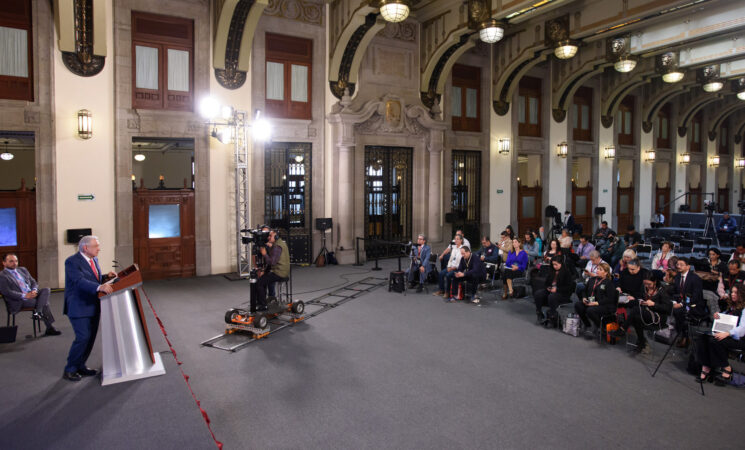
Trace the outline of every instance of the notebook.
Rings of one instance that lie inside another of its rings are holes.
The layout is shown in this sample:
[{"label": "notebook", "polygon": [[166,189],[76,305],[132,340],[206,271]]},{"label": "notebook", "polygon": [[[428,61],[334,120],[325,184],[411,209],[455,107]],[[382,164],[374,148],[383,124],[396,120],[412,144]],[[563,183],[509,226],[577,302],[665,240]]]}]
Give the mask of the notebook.
[{"label": "notebook", "polygon": [[719,313],[719,318],[714,321],[712,328],[712,333],[728,332],[737,326],[738,317],[734,315],[724,314]]}]

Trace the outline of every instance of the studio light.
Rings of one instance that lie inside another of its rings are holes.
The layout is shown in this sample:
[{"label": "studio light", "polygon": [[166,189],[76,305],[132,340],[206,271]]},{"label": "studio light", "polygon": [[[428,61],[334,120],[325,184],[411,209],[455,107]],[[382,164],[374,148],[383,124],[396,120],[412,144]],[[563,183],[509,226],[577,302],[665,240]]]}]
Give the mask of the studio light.
[{"label": "studio light", "polygon": [[622,73],[626,73],[632,71],[636,67],[637,61],[633,57],[629,56],[622,56],[619,60],[614,63],[615,70]]},{"label": "studio light", "polygon": [[510,150],[510,139],[508,138],[500,138],[498,142],[499,153],[505,155],[509,154]]},{"label": "studio light", "polygon": [[577,44],[573,41],[569,40],[565,40],[558,43],[554,51],[555,56],[560,59],[564,60],[569,59],[575,56],[578,50]]},{"label": "studio light", "polygon": [[134,159],[139,162],[145,161],[146,157],[144,154],[140,153],[139,153],[135,155],[134,154]]},{"label": "studio light", "polygon": [[407,1],[403,0],[382,0],[380,4],[380,11],[381,15],[386,21],[394,23],[400,22],[406,19],[409,14],[409,6]]},{"label": "studio light", "polygon": [[614,146],[610,145],[612,146],[605,147],[604,151],[604,155],[605,159],[614,159],[616,154],[616,150]]},{"label": "studio light", "polygon": [[690,153],[683,153],[682,155],[681,153],[680,164],[682,165],[686,165],[690,163],[691,156]]},{"label": "studio light", "polygon": [[566,158],[568,154],[568,145],[566,141],[564,141],[557,145],[557,156],[561,158]]},{"label": "studio light", "polygon": [[206,97],[201,101],[199,109],[200,111],[200,115],[207,120],[211,120],[217,117],[221,110],[220,106],[217,100],[211,97]]},{"label": "studio light", "polygon": [[480,40],[486,43],[495,43],[499,41],[503,38],[504,34],[504,28],[502,24],[495,19],[491,18],[480,24],[479,35]]},{"label": "studio light", "polygon": [[92,114],[89,110],[85,109],[80,109],[77,114],[78,122],[78,136],[83,139],[88,139],[92,137]]}]

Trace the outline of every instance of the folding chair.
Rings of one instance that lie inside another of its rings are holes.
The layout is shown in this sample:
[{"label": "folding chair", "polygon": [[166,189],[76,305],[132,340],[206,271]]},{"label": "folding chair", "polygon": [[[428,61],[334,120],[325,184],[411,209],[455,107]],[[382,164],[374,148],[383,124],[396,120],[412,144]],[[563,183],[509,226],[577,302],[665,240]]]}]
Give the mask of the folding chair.
[{"label": "folding chair", "polygon": [[21,308],[17,313],[11,313],[9,304],[5,300],[6,310],[8,315],[7,317],[6,326],[16,326],[16,314],[23,312],[31,312],[32,323],[33,327],[34,338],[38,337],[37,336],[37,329],[40,334],[41,332],[41,319],[40,315],[36,313],[35,307],[27,307]]}]

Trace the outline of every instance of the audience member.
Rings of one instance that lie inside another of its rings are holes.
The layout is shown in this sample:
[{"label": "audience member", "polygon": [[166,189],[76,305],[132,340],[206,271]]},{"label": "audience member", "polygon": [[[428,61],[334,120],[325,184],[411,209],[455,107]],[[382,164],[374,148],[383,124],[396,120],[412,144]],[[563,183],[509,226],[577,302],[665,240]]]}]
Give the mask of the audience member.
[{"label": "audience member", "polygon": [[660,249],[653,259],[651,267],[653,271],[657,271],[660,277],[664,276],[664,271],[668,270],[669,264],[669,260],[674,254],[672,250],[672,243],[665,240],[662,244]]},{"label": "audience member", "polygon": [[644,291],[644,286],[643,282],[647,274],[647,270],[642,268],[638,259],[635,258],[628,261],[624,270],[622,270],[619,276],[617,289],[620,295],[619,298],[619,303],[626,303],[633,300],[642,298]]},{"label": "audience member", "polygon": [[[474,257],[469,246],[463,246],[460,250],[462,256],[457,270],[454,275],[453,280],[457,287],[461,286],[465,280],[467,292],[464,292],[464,300],[471,299],[472,303],[476,304],[480,304],[480,299],[476,294],[478,286],[485,279],[486,273],[486,269],[484,264],[479,257]],[[451,296],[448,301],[452,302],[457,299]]]},{"label": "audience member", "polygon": [[619,328],[610,334],[616,337],[623,337],[630,327],[634,328],[637,338],[635,351],[641,353],[648,354],[651,350],[644,334],[645,327],[654,326],[660,329],[666,326],[668,317],[672,309],[672,302],[666,291],[661,285],[655,273],[647,272],[643,282],[643,295],[630,301],[626,306],[627,315],[623,321],[619,324]]},{"label": "audience member", "polygon": [[44,321],[46,328],[45,335],[50,336],[62,334],[53,325],[55,320],[49,305],[50,288],[39,288],[37,281],[32,277],[26,268],[18,265],[18,256],[14,253],[5,253],[2,261],[4,268],[0,273],[0,290],[5,300],[9,314],[16,314],[23,308],[34,308],[33,315]]},{"label": "audience member", "polygon": [[[533,293],[538,324],[543,324],[548,328],[555,328],[558,324],[558,316],[557,309],[560,304],[569,303],[572,290],[572,282],[571,275],[568,270],[564,266],[564,260],[559,254],[552,258],[548,275],[545,280],[544,288]],[[549,307],[545,321],[543,314],[542,309],[545,305]]]},{"label": "audience member", "polygon": [[482,262],[487,263],[494,264],[498,265],[500,262],[500,258],[497,246],[491,242],[489,236],[483,236],[481,240],[481,249],[476,253]]},{"label": "audience member", "polygon": [[548,234],[545,230],[545,227],[541,226],[538,230],[538,238],[545,244],[548,240]]},{"label": "audience member", "polygon": [[602,258],[607,261],[613,267],[615,267],[621,259],[626,249],[625,245],[619,237],[613,232],[609,233],[608,242],[609,243],[605,253]]},{"label": "audience member", "polygon": [[439,272],[438,279],[438,284],[439,290],[433,295],[442,296],[445,298],[449,298],[452,279],[459,266],[462,255],[460,251],[461,247],[463,247],[463,237],[457,233],[454,240],[457,251],[451,251],[450,254],[447,265],[443,270]]},{"label": "audience member", "polygon": [[523,246],[523,248],[528,255],[531,260],[534,260],[541,257],[542,255],[539,242],[536,239],[532,231],[527,231],[524,236],[525,240]]},{"label": "audience member", "polygon": [[543,247],[545,240],[542,235],[543,229],[543,227],[540,227],[538,231],[533,230],[532,232],[531,232],[538,246],[538,251],[542,256],[544,249],[543,251]]},{"label": "audience member", "polygon": [[578,298],[582,298],[584,292],[587,284],[590,279],[597,276],[597,270],[601,262],[603,262],[598,251],[594,249],[590,254],[590,258],[585,267],[582,274],[583,281],[578,283],[577,282],[577,287],[575,292]]},{"label": "audience member", "polygon": [[587,285],[585,293],[580,301],[574,304],[575,310],[579,317],[585,327],[584,338],[591,339],[597,337],[600,330],[601,318],[614,314],[617,308],[618,294],[611,279],[611,270],[609,264],[602,262],[597,269],[598,276],[590,280]]},{"label": "audience member", "polygon": [[634,249],[643,242],[641,234],[636,231],[634,225],[630,224],[627,228],[627,232],[624,237],[625,244],[626,248]]},{"label": "audience member", "polygon": [[[741,284],[736,284],[732,289],[730,306],[727,310],[728,314],[739,316],[737,326],[728,332],[717,332],[709,336],[705,335],[699,340],[696,347],[698,360],[702,365],[702,369],[697,381],[702,383],[713,376],[712,369],[720,369],[721,373],[716,378],[717,386],[724,386],[732,380],[732,368],[728,361],[729,351],[734,349],[745,350],[745,307],[745,287]],[[720,318],[718,313],[715,318]]]},{"label": "audience member", "polygon": [[515,238],[515,233],[513,227],[509,224],[508,224],[505,229],[505,232],[507,232],[510,239],[511,240]]},{"label": "audience member", "polygon": [[522,248],[522,244],[518,239],[514,239],[512,244],[513,250],[512,252],[508,253],[504,267],[502,276],[507,288],[503,289],[503,294],[502,298],[505,299],[514,295],[513,290],[513,279],[515,278],[524,277],[528,264],[528,255]]},{"label": "audience member", "polygon": [[730,297],[732,288],[737,284],[745,283],[745,271],[741,271],[740,268],[739,262],[731,259],[728,263],[728,272],[722,275],[718,284],[717,293],[719,297],[719,310],[722,311],[726,310],[727,301],[731,299]]},{"label": "audience member", "polygon": [[739,262],[741,270],[745,270],[745,243],[742,241],[737,241],[736,247],[731,256],[730,260],[735,260]]},{"label": "audience member", "polygon": [[[552,261],[553,257],[560,255],[564,255],[558,240],[554,239],[549,242],[548,247],[544,253],[543,258],[543,262],[548,265]],[[563,264],[563,257],[562,262]]]},{"label": "audience member", "polygon": [[724,212],[723,215],[718,222],[717,231],[721,233],[733,233],[737,230],[737,225],[735,219],[730,216],[728,212]]},{"label": "audience member", "polygon": [[631,249],[627,249],[623,251],[622,256],[613,268],[613,272],[615,275],[616,280],[624,269],[625,270],[628,263],[630,260],[637,258],[636,252]]},{"label": "audience member", "polygon": [[673,316],[675,320],[675,329],[678,335],[682,337],[678,345],[680,347],[687,347],[689,340],[687,323],[696,326],[707,318],[707,305],[703,298],[703,291],[701,278],[696,273],[691,270],[690,259],[682,257],[677,260],[678,274],[673,281]]},{"label": "audience member", "polygon": [[609,234],[614,231],[608,227],[608,225],[607,221],[602,221],[600,226],[595,232],[595,236],[596,240],[607,240],[609,236]]},{"label": "audience member", "polygon": [[651,227],[654,228],[659,228],[664,226],[665,220],[665,216],[663,215],[661,210],[657,210],[656,214],[654,214],[652,219],[651,222]]},{"label": "audience member", "polygon": [[590,253],[595,250],[595,246],[589,241],[590,237],[584,233],[580,238],[580,242],[577,248],[578,264],[581,264],[583,267],[590,258]]},{"label": "audience member", "polygon": [[[439,256],[439,260],[441,261],[441,264],[445,264],[446,261],[448,261],[452,251],[460,248],[455,245],[455,237],[460,236],[462,241],[462,245],[470,246],[470,242],[465,238],[462,229],[457,229],[453,239],[448,247],[447,246]],[[448,259],[445,259],[445,256],[448,256]]]},{"label": "audience member", "polygon": [[564,218],[562,224],[563,228],[566,228],[569,232],[572,236],[577,230],[578,226],[575,221],[574,217],[569,210],[564,212]]},{"label": "audience member", "polygon": [[503,231],[500,236],[500,240],[497,244],[499,250],[499,254],[504,260],[508,253],[512,251],[512,240],[509,236],[509,234],[507,231]]},{"label": "audience member", "polygon": [[710,266],[710,272],[720,275],[719,274],[727,273],[727,263],[721,260],[721,251],[717,248],[712,247],[708,251],[708,259]]},{"label": "audience member", "polygon": [[417,238],[417,245],[412,246],[410,256],[411,260],[411,264],[409,268],[406,272],[407,279],[412,288],[415,283],[415,274],[419,274],[417,278],[419,282],[415,292],[422,292],[428,272],[433,269],[429,261],[431,252],[431,249],[427,242],[425,235],[419,234]]},{"label": "audience member", "polygon": [[571,251],[573,243],[573,239],[568,229],[562,228],[561,235],[558,240],[562,249],[569,251]]}]

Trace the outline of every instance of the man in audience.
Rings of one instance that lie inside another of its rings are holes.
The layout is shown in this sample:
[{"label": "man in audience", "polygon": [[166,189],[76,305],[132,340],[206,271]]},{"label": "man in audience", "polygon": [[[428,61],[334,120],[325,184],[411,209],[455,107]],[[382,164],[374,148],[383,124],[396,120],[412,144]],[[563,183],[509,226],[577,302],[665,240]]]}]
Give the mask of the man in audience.
[{"label": "man in audience", "polygon": [[34,307],[34,315],[44,321],[46,328],[45,335],[49,336],[62,334],[52,325],[55,320],[53,316],[48,302],[50,294],[50,288],[39,289],[38,284],[25,267],[19,267],[17,255],[13,253],[8,253],[3,256],[4,269],[0,273],[0,290],[8,306],[9,314],[15,314],[23,308]]},{"label": "man in audience", "polygon": [[574,217],[569,210],[564,212],[564,217],[562,225],[568,230],[570,235],[573,235],[577,230],[577,225],[575,222]]},{"label": "man in audience", "polygon": [[656,214],[654,214],[651,223],[651,227],[654,228],[659,228],[664,226],[665,218],[666,217],[662,214],[662,210],[657,210]]},{"label": "man in audience", "polygon": [[[470,242],[465,238],[462,229],[457,229],[453,240],[449,246],[445,248],[439,256],[439,260],[441,261],[441,266],[444,270],[447,260],[448,262],[452,251],[456,249],[455,240],[455,236],[460,236],[464,246],[465,245],[470,246]],[[445,258],[447,255],[448,259]]]},{"label": "man in audience", "polygon": [[745,243],[741,240],[739,240],[736,245],[736,247],[731,256],[730,260],[734,260],[739,262],[741,270],[745,270]]},{"label": "man in audience", "polygon": [[626,234],[624,235],[624,239],[626,248],[634,249],[642,243],[642,238],[641,234],[636,231],[634,224],[628,225]]},{"label": "man in audience", "polygon": [[499,252],[500,257],[504,260],[507,256],[507,254],[513,251],[512,240],[509,236],[509,232],[503,231],[500,236],[500,241],[498,242]]},{"label": "man in audience", "polygon": [[429,261],[431,250],[430,246],[427,243],[425,235],[419,234],[417,238],[417,244],[411,248],[411,264],[406,273],[408,281],[413,288],[415,274],[419,274],[417,278],[419,282],[416,291],[418,293],[422,292],[425,281],[428,271],[432,269]]},{"label": "man in audience", "polygon": [[579,244],[576,252],[578,259],[578,267],[584,267],[590,258],[590,253],[596,249],[593,244],[589,242],[589,235],[583,234],[580,238],[580,244]]},{"label": "man in audience", "polygon": [[495,264],[499,264],[500,260],[499,253],[497,246],[491,242],[489,236],[483,236],[481,240],[481,248],[476,254],[482,262],[487,263]]},{"label": "man in audience", "polygon": [[446,299],[450,297],[450,285],[453,277],[459,266],[462,255],[460,251],[461,247],[463,247],[463,237],[457,233],[454,240],[456,248],[450,252],[450,254],[447,265],[439,274],[438,278],[439,286],[439,290],[434,295],[446,297]]},{"label": "man in audience", "polygon": [[724,212],[722,217],[719,221],[717,227],[718,232],[723,233],[735,233],[737,226],[735,219],[730,216],[728,212]]},{"label": "man in audience", "polygon": [[596,240],[601,239],[599,240],[604,240],[608,239],[609,233],[613,231],[608,226],[608,225],[607,221],[602,221],[600,226],[595,232],[595,236]]},{"label": "man in audience", "polygon": [[[468,291],[463,294],[472,299],[472,303],[480,305],[480,299],[476,293],[478,285],[483,281],[486,275],[486,270],[484,265],[480,258],[473,256],[471,250],[468,246],[464,246],[460,249],[462,256],[458,268],[454,275],[453,282],[458,286],[464,281],[466,281],[466,287]],[[455,297],[450,297],[449,302],[455,301]]]},{"label": "man in audience", "polygon": [[672,311],[675,322],[675,329],[679,336],[683,336],[678,345],[680,347],[686,347],[689,342],[688,330],[687,323],[690,321],[692,325],[697,325],[707,317],[707,305],[703,297],[702,279],[691,269],[690,260],[684,257],[680,257],[677,262],[678,274],[673,281],[672,286],[673,309]]}]

